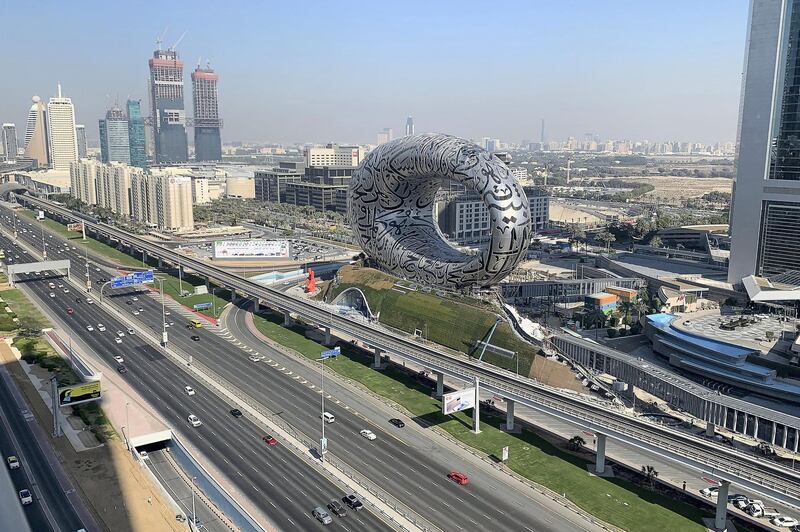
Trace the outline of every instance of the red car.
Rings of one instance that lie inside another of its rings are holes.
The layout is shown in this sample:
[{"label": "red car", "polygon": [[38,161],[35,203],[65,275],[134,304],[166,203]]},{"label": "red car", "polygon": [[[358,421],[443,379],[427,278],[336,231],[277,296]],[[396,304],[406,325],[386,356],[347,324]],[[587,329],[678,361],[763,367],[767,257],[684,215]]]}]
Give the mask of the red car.
[{"label": "red car", "polygon": [[277,445],[277,441],[273,436],[269,435],[262,436],[262,440],[268,445],[272,446]]},{"label": "red car", "polygon": [[469,483],[469,479],[468,476],[460,472],[452,471],[446,476],[460,485],[465,485]]},{"label": "red car", "polygon": [[70,313],[70,315],[74,313],[74,309],[70,307],[69,306],[66,310],[69,315]]}]

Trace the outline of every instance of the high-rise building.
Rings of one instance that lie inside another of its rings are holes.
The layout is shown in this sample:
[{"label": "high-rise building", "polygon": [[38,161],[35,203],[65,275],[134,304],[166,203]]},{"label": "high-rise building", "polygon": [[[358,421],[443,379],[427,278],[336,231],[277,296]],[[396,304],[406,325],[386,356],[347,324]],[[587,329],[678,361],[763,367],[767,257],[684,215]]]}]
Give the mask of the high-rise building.
[{"label": "high-rise building", "polygon": [[24,158],[36,161],[36,166],[41,167],[45,167],[50,165],[50,154],[48,133],[47,114],[46,109],[39,96],[32,96],[32,102],[33,102],[28,114],[26,127],[24,151]]},{"label": "high-rise building", "polygon": [[121,162],[126,164],[130,163],[129,127],[127,115],[125,111],[116,106],[106,112],[106,118],[99,120],[100,141],[101,149],[101,160],[106,163],[111,162]]},{"label": "high-rise building", "polygon": [[800,134],[800,108],[797,104],[800,85],[800,0],[779,0],[773,2],[751,1],[738,133],[738,157],[731,209],[731,227],[732,244],[727,281],[735,284],[748,275],[769,276],[800,268],[800,157],[797,139]]},{"label": "high-rise building", "polygon": [[306,166],[358,166],[361,162],[365,154],[364,149],[359,146],[340,146],[332,144],[328,144],[325,148],[315,147],[306,149]]},{"label": "high-rise building", "polygon": [[80,201],[89,205],[93,205],[97,204],[97,181],[101,171],[102,164],[95,160],[87,159],[82,159],[70,164],[70,177],[71,195]]},{"label": "high-rise building", "polygon": [[167,172],[157,172],[152,176],[154,180],[156,215],[156,223],[160,229],[172,231],[189,230],[193,229],[192,183],[190,176],[183,176],[173,175]]},{"label": "high-rise building", "polygon": [[414,135],[415,133],[415,129],[413,119],[410,115],[406,120],[405,131],[405,135],[407,136]]},{"label": "high-rise building", "polygon": [[81,124],[77,124],[75,128],[76,132],[77,149],[78,153],[78,159],[86,158],[87,154],[87,143],[86,139],[85,126]]},{"label": "high-rise building", "polygon": [[152,109],[153,129],[155,152],[155,163],[161,163],[184,162],[188,161],[188,151],[184,102],[183,63],[178,57],[177,52],[173,50],[156,50],[149,61],[150,77],[150,94]]},{"label": "high-rise building", "polygon": [[47,107],[48,136],[52,168],[58,170],[69,170],[71,163],[78,160],[78,154],[74,108],[70,98],[62,96],[61,87],[59,83],[57,97],[50,97]]},{"label": "high-rise building", "polygon": [[12,162],[16,160],[18,153],[18,146],[16,128],[15,124],[11,123],[4,123],[2,126],[2,144],[3,152],[7,161]]},{"label": "high-rise building", "polygon": [[393,128],[385,128],[377,134],[377,144],[379,145],[391,141],[393,138]]},{"label": "high-rise building", "polygon": [[144,119],[141,113],[141,106],[139,100],[128,100],[127,105],[128,131],[130,151],[130,164],[135,167],[146,168],[147,164],[147,159],[145,141],[145,128]]},{"label": "high-rise building", "polygon": [[202,69],[198,66],[191,74],[193,93],[195,160],[200,161],[217,161],[222,159],[220,130],[222,122],[219,116],[218,101],[218,75],[209,67]]}]

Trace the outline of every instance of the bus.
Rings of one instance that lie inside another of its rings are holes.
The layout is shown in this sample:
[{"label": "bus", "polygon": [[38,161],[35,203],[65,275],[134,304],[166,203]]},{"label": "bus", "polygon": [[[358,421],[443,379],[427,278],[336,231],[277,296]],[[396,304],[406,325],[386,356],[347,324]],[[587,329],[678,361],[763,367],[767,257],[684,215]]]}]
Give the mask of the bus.
[{"label": "bus", "polygon": [[196,319],[192,319],[187,327],[190,328],[202,328],[202,323],[198,320]]}]

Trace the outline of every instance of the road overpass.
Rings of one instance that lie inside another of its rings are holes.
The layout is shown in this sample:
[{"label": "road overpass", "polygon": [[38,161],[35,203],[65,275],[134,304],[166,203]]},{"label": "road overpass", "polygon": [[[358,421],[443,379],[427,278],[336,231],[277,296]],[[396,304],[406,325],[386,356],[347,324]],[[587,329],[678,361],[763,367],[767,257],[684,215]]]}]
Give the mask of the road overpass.
[{"label": "road overpass", "polygon": [[[783,466],[693,435],[625,414],[604,401],[554,388],[494,366],[472,360],[465,356],[384,328],[377,324],[334,314],[321,305],[285,294],[275,289],[263,286],[196,259],[181,254],[106,224],[93,222],[49,201],[28,196],[19,196],[20,200],[65,220],[86,222],[87,231],[112,239],[139,251],[182,268],[186,268],[242,295],[252,297],[275,309],[321,327],[329,334],[331,330],[339,331],[372,347],[378,362],[381,352],[407,359],[439,374],[470,383],[479,378],[482,390],[502,397],[512,405],[518,403],[598,433],[598,467],[602,472],[603,448],[607,437],[618,439],[643,450],[683,464],[709,476],[738,485],[796,507],[800,507],[800,473]],[[509,406],[509,422],[513,423],[513,406]]]}]

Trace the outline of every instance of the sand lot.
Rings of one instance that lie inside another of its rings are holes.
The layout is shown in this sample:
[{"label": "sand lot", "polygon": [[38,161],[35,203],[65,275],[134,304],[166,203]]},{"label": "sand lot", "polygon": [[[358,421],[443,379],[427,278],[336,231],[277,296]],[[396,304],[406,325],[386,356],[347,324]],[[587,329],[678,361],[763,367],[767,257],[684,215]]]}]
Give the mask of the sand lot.
[{"label": "sand lot", "polygon": [[653,185],[656,189],[639,200],[652,201],[658,196],[660,202],[670,204],[679,205],[681,199],[701,196],[711,191],[732,192],[733,179],[723,178],[701,178],[670,176],[640,176],[636,177],[620,178],[635,181],[645,182]]}]

